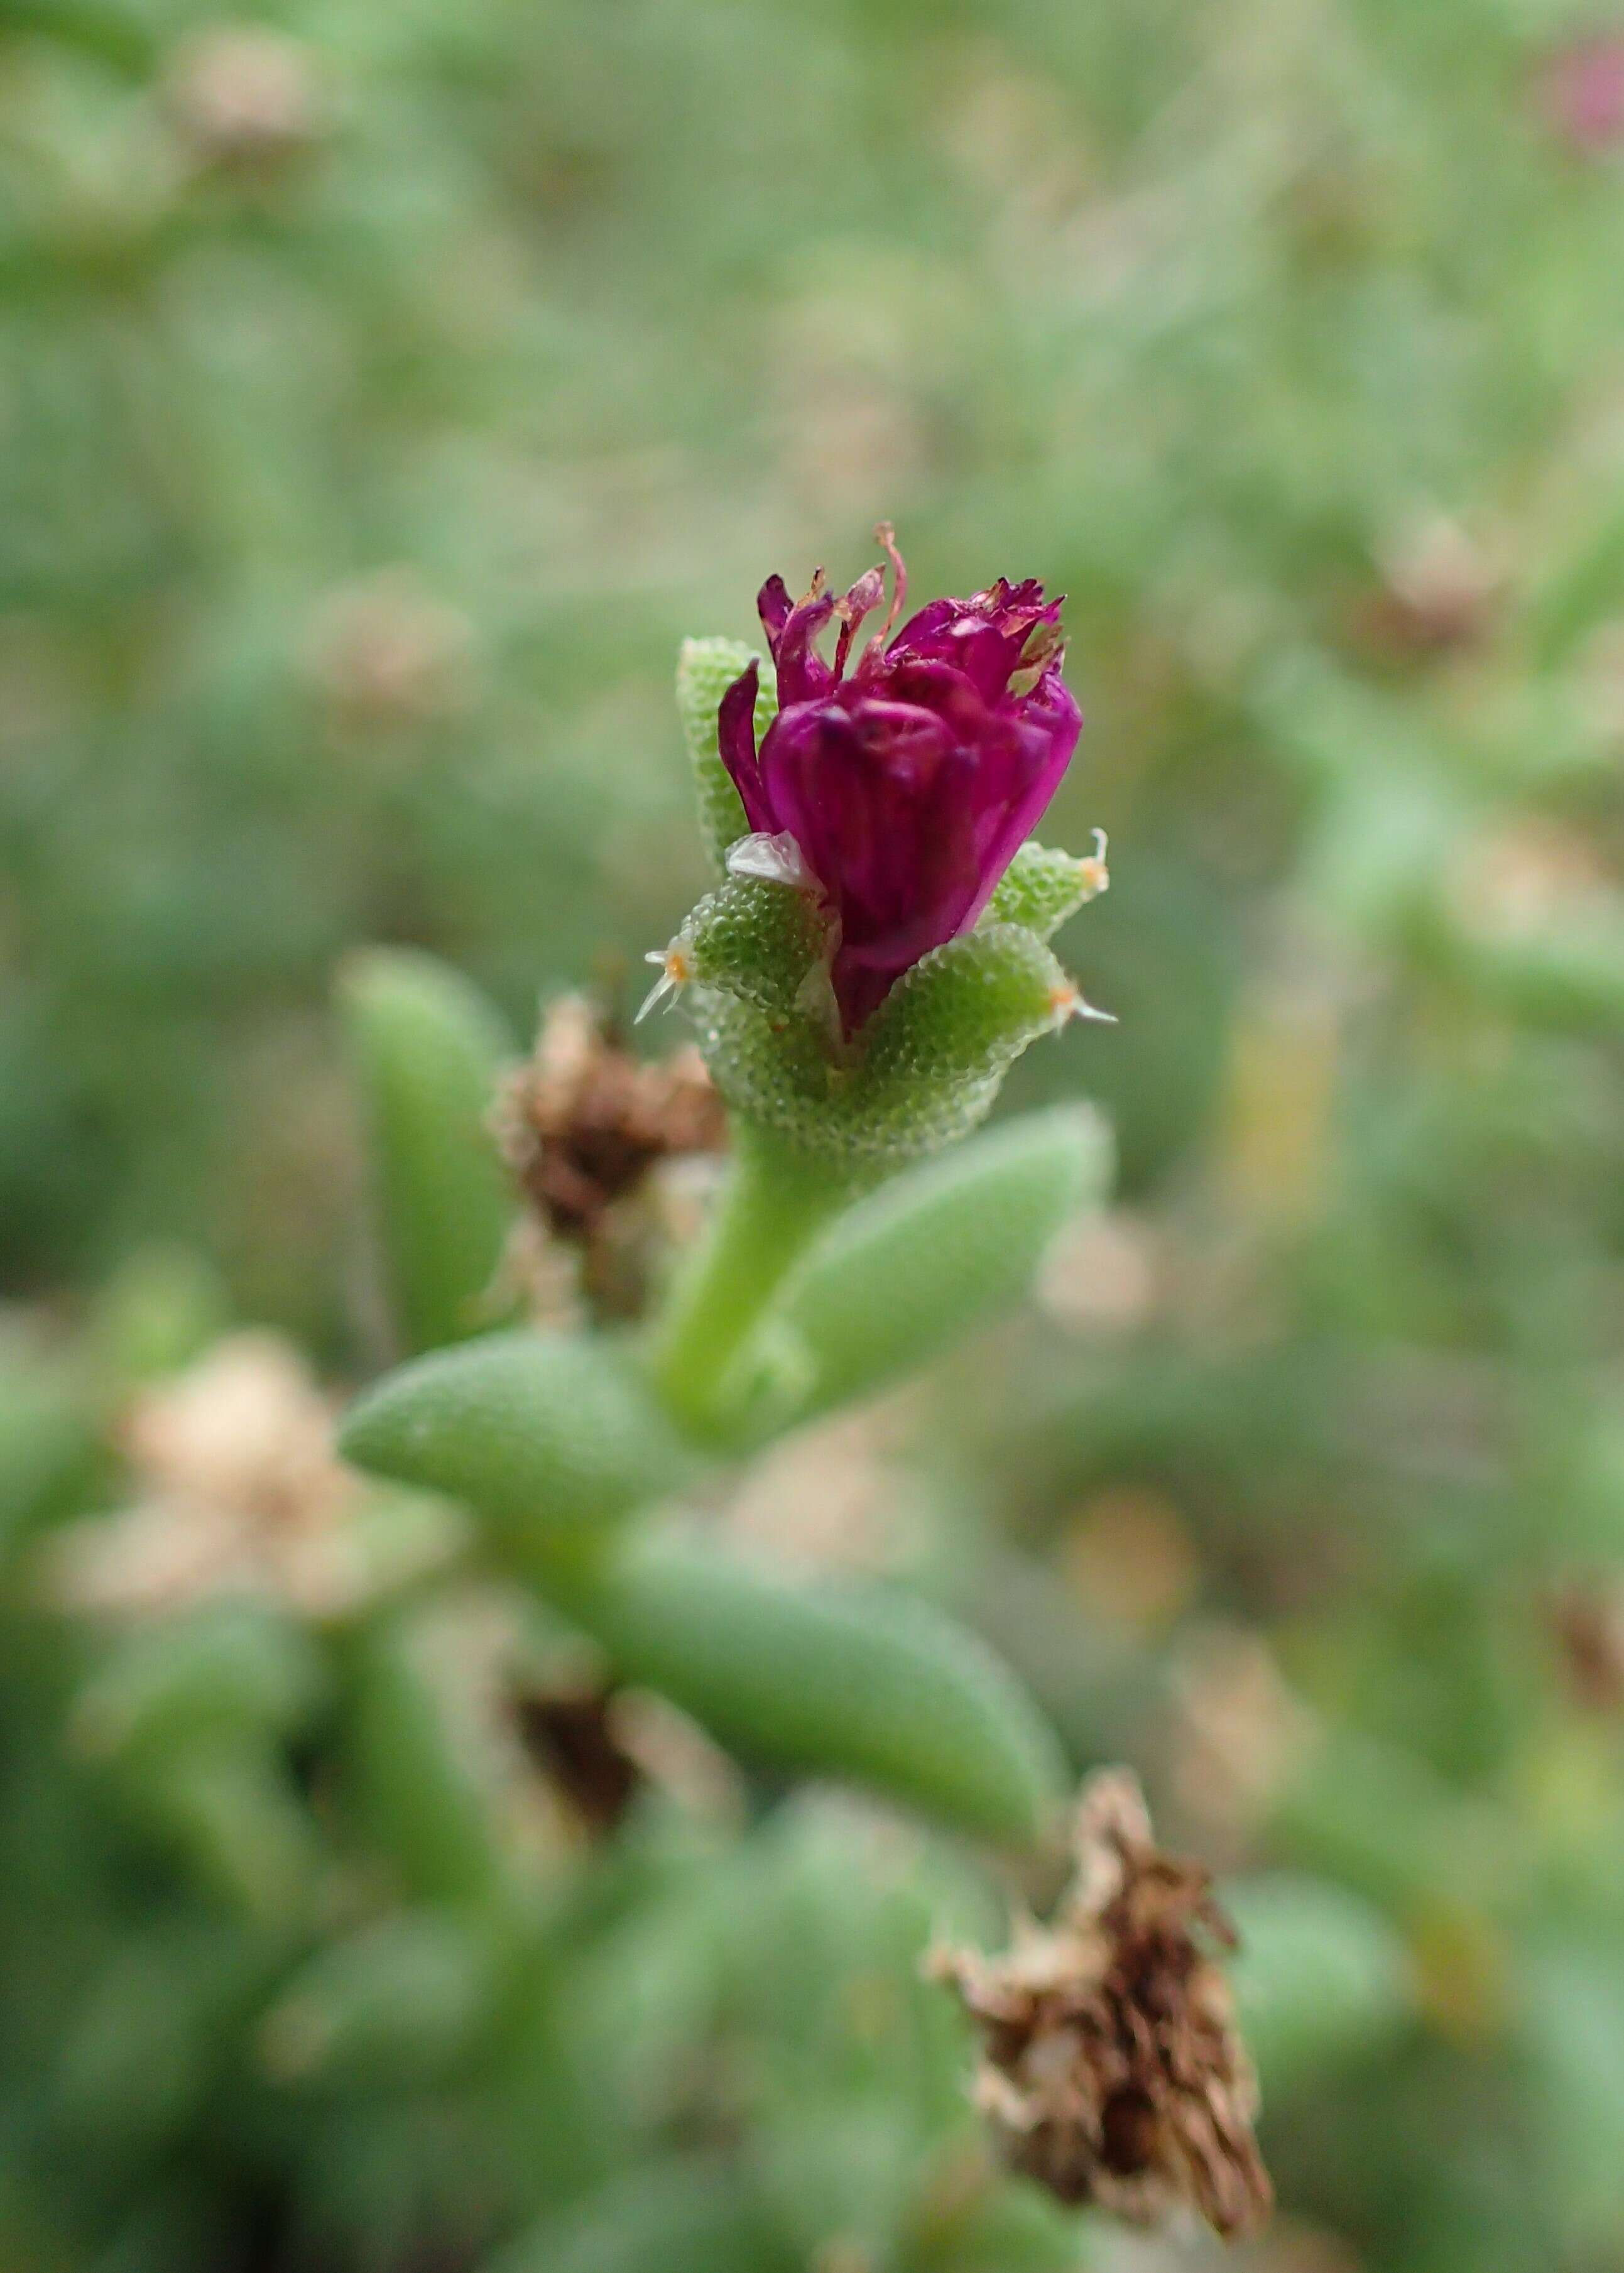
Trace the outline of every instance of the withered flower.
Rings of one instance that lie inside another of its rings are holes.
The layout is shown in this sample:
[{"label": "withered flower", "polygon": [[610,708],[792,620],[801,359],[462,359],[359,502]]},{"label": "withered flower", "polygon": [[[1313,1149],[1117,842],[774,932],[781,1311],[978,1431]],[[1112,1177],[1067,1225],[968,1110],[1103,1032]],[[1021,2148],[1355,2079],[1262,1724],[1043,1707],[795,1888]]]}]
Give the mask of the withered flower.
[{"label": "withered flower", "polygon": [[314,146],[327,125],[327,109],[311,53],[300,43],[264,26],[228,22],[204,30],[184,44],[172,65],[165,88],[170,115],[182,141],[202,166],[240,174],[267,174]]},{"label": "withered flower", "polygon": [[296,1350],[272,1332],[243,1331],[226,1336],[177,1376],[143,1389],[121,1420],[117,1433],[135,1489],[127,1506],[59,1527],[48,1541],[41,1573],[49,1600],[71,1613],[122,1621],[169,1616],[224,1595],[249,1594],[275,1600],[311,1618],[338,1617],[451,1553],[454,1536],[439,1525],[369,1524],[369,1495],[360,1478],[333,1453],[332,1407]]},{"label": "withered flower", "polygon": [[1074,1828],[1076,1873],[1050,1927],[1022,1920],[1008,1954],[993,1959],[962,1948],[937,1952],[929,1962],[932,1974],[955,1984],[984,2042],[975,2095],[1008,2162],[1071,2204],[1089,2204],[1139,2224],[1157,2223],[1183,2204],[1228,2239],[1257,2228],[1272,2208],[1272,2190],[1252,2131],[1259,2101],[1254,2070],[1236,2031],[1228,1985],[1208,1945],[1234,1946],[1234,1931],[1214,1901],[1206,1871],[1156,1849],[1141,1791],[1130,1774],[1116,1769],[1097,1774],[1084,1786]]},{"label": "withered flower", "polygon": [[1599,1584],[1586,1584],[1575,1580],[1557,1589],[1548,1602],[1549,1622],[1565,1684],[1575,1703],[1586,1713],[1614,1718],[1624,1713],[1624,1592]]},{"label": "withered flower", "polygon": [[1540,106],[1549,126],[1576,158],[1595,160],[1606,156],[1624,142],[1624,38],[1611,30],[1573,40],[1550,57],[1539,88]]},{"label": "withered flower", "polygon": [[[751,831],[766,841],[789,839],[840,924],[831,977],[845,1032],[854,1034],[912,964],[976,923],[1000,878],[1053,798],[1080,738],[1082,715],[1063,679],[1060,608],[1035,580],[998,582],[969,597],[936,599],[901,625],[908,579],[889,525],[877,531],[893,566],[893,596],[881,631],[859,645],[862,625],[884,603],[884,571],[876,566],[838,598],[819,575],[797,604],[776,574],[761,588],[758,605],[775,672],[779,711],[758,749],[753,724],[760,669],[753,663],[722,698],[718,722],[719,752],[738,791]],[[840,625],[833,666],[818,651],[819,636],[834,621]]]},{"label": "withered flower", "polygon": [[636,1307],[636,1229],[626,1215],[653,1170],[666,1160],[722,1152],[727,1140],[725,1112],[697,1050],[688,1046],[661,1063],[643,1062],[621,1047],[594,1007],[581,996],[567,996],[550,1006],[531,1058],[510,1080],[498,1106],[498,1133],[505,1158],[541,1222],[553,1237],[581,1249],[587,1291],[602,1309],[621,1311]]},{"label": "withered flower", "polygon": [[476,690],[475,629],[465,614],[434,594],[408,568],[394,566],[333,589],[318,604],[309,630],[307,664],[334,731],[347,740],[403,735],[453,719],[468,708]]}]

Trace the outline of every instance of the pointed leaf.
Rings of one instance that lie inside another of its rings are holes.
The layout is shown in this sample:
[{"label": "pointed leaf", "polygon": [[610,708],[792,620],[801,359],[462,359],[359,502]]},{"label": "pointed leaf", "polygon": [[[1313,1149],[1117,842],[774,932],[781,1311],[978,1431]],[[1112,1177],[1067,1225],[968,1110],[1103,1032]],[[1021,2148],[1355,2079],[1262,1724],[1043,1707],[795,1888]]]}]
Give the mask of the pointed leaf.
[{"label": "pointed leaf", "polygon": [[770,1012],[791,1011],[827,946],[827,930],[812,896],[787,884],[749,878],[733,878],[698,904],[685,922],[674,945],[685,964],[685,976],[700,986],[717,988]]},{"label": "pointed leaf", "polygon": [[613,1344],[556,1334],[516,1332],[430,1354],[385,1377],[357,1401],[341,1429],[340,1448],[347,1459],[375,1474],[459,1497],[490,1526],[504,1551],[521,1563],[557,1544],[578,1542],[676,1485],[688,1463],[627,1353]]},{"label": "pointed leaf", "polygon": [[394,2087],[440,2075],[470,2051],[490,2013],[499,1969],[496,1941],[470,1921],[443,1912],[418,1909],[385,1917],[317,1952],[288,1981],[261,2023],[260,2044],[265,2067],[278,2082]]},{"label": "pointed leaf", "polygon": [[380,1233],[395,1318],[406,1348],[419,1352],[487,1330],[493,1323],[492,1294],[514,1212],[513,1195],[488,1124],[502,1065],[513,1051],[495,1010],[460,975],[426,955],[393,949],[371,951],[352,959],[341,979],[340,1000],[368,1111]]},{"label": "pointed leaf", "polygon": [[495,1748],[482,1722],[477,1673],[453,1614],[406,1613],[380,1624],[365,1637],[355,1664],[355,1686],[348,1726],[350,1778],[367,1828],[410,1892],[427,1902],[477,1902],[501,1897],[509,1885],[508,1857],[501,1834]]},{"label": "pointed leaf", "polygon": [[801,1412],[819,1411],[852,1396],[865,1395],[925,1362],[1026,1293],[1051,1239],[1077,1208],[1100,1196],[1111,1172],[1111,1142],[1101,1121],[1087,1108],[1063,1106],[1010,1121],[947,1157],[907,1172],[836,1219],[797,1273],[772,1329],[782,1334],[791,1363],[811,1384]]},{"label": "pointed leaf", "polygon": [[1018,1680],[979,1639],[916,1597],[879,1585],[849,1581],[790,1584],[705,1547],[636,1542],[573,1607],[627,1677],[662,1692],[740,1752],[815,1773],[854,1778],[978,1834],[1015,1842],[1034,1839],[1066,1783],[1058,1744]]},{"label": "pointed leaf", "polygon": [[1401,1937],[1379,1910],[1344,1886],[1282,1872],[1229,1883],[1221,1899],[1240,1933],[1240,1951],[1231,1969],[1244,2037],[1258,2066],[1265,2094],[1288,2089],[1351,2063],[1392,2037],[1411,2014],[1414,1996]]}]

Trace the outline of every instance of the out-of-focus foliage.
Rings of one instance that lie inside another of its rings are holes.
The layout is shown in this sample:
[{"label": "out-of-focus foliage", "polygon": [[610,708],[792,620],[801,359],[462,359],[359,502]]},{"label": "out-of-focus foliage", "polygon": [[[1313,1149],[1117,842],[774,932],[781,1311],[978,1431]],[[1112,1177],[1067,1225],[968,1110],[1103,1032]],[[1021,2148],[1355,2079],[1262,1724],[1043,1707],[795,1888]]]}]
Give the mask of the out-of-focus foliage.
[{"label": "out-of-focus foliage", "polygon": [[[1132,1759],[1167,1830],[1231,1876],[1283,2222],[1247,2263],[1408,2273],[1601,2273],[1624,2242],[1624,145],[1572,131],[1571,44],[1607,16],[1560,0],[1016,0],[993,11],[942,0],[287,0],[224,23],[192,0],[11,0],[0,14],[0,1267],[18,1311],[0,1339],[0,2261],[44,2273],[311,2269],[989,2273],[1123,2262],[1122,2243],[992,2178],[962,2096],[969,2045],[915,1961],[932,1931],[999,1932],[989,1874],[940,1834],[687,1754],[605,1847],[582,1848],[490,1697],[493,1665],[536,1679],[565,1644],[476,1572],[442,1504],[300,1468],[311,1537],[257,1530],[233,1497],[232,1450],[269,1393],[273,1452],[323,1437],[285,1356],[206,1377],[228,1441],[154,1445],[138,1423],[236,1320],[272,1321],[351,1378],[384,1347],[363,1284],[362,1142],[331,986],[346,950],[382,940],[438,950],[526,1026],[538,987],[609,971],[669,937],[708,881],[669,680],[683,634],[747,634],[760,576],[858,570],[874,517],[895,520],[919,591],[1029,573],[1068,591],[1069,667],[1090,723],[1050,840],[1110,829],[1113,888],[1067,934],[1066,960],[1119,1027],[1076,1029],[1017,1071],[1015,1103],[1092,1094],[1116,1126],[1121,1197],[1064,1239],[1035,1309],[873,1416],[841,1413],[748,1473],[721,1519],[775,1555],[903,1579],[986,1632],[1034,1686],[1076,1760]],[[423,1261],[430,1310],[465,1293],[455,1242]]]}]

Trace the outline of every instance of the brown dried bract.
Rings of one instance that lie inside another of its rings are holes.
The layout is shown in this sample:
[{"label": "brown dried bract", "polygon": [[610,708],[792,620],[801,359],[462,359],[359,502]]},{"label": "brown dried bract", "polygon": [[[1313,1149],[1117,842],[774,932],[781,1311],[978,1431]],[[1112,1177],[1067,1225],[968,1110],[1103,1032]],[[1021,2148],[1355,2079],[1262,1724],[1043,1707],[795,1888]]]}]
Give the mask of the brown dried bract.
[{"label": "brown dried bract", "polygon": [[1126,1771],[1104,1771],[1085,1784],[1075,1824],[1076,1874],[1050,1928],[1022,1920],[1008,1954],[992,1960],[968,1949],[939,1951],[930,1962],[932,1973],[954,1984],[983,2034],[984,2051],[975,2093],[1008,2162],[1070,2203],[1093,2205],[1138,2224],[1156,2224],[1186,2204],[1227,2239],[1257,2228],[1272,2208],[1272,2189],[1252,2130],[1259,2102],[1254,2074],[1235,2029],[1228,1984],[1198,1935],[1233,1947],[1234,1932],[1212,1899],[1207,1872],[1156,1850],[1140,1787]]},{"label": "brown dried bract", "polygon": [[595,1009],[581,996],[567,996],[549,1009],[531,1060],[511,1078],[498,1105],[497,1128],[505,1155],[542,1222],[554,1236],[584,1249],[588,1291],[611,1309],[628,1307],[620,1292],[629,1277],[625,1204],[635,1199],[653,1168],[670,1159],[722,1152],[727,1140],[725,1111],[696,1048],[685,1048],[662,1063],[643,1062],[621,1047]]}]

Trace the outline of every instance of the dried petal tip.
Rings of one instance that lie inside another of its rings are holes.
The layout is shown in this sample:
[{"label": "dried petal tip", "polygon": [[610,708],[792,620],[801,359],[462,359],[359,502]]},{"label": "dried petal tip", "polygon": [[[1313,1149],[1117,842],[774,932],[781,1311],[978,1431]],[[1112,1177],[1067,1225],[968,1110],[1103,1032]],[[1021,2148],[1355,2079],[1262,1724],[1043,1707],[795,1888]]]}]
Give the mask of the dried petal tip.
[{"label": "dried petal tip", "polygon": [[1272,2190],[1252,2132],[1259,2099],[1253,2069],[1234,2028],[1229,1987],[1205,1944],[1235,1942],[1202,1869],[1157,1851],[1140,1787],[1126,1770],[1101,1772],[1084,1785],[1075,1823],[1076,1874],[1049,1928],[1022,1921],[1009,1953],[991,1960],[971,1950],[943,1949],[928,1961],[931,1973],[954,1984],[984,2038],[976,2096],[1008,2162],[1071,2204],[1089,2204],[1138,2224],[1157,2224],[1186,2205],[1227,2239],[1257,2228],[1272,2208]]}]

